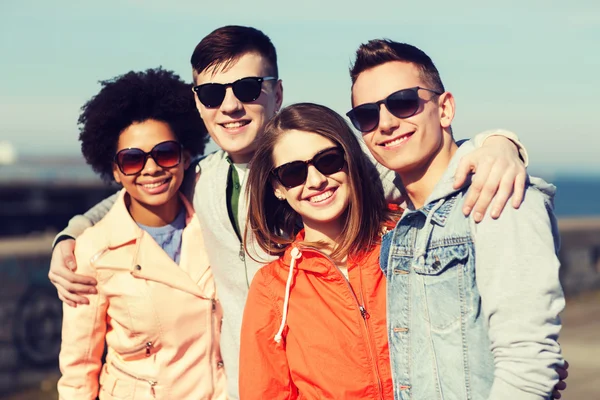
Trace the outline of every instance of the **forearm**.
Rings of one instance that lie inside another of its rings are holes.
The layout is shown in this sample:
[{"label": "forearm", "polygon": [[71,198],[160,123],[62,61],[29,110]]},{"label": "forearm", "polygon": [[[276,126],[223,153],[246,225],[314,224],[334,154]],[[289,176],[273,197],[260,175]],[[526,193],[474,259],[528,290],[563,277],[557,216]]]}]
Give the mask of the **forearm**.
[{"label": "forearm", "polygon": [[529,163],[529,159],[527,151],[524,145],[520,141],[517,135],[510,131],[502,129],[494,129],[492,130],[488,130],[480,133],[471,139],[475,147],[478,148],[483,147],[486,140],[492,137],[500,136],[508,139],[514,143],[521,159],[526,167],[527,167]]},{"label": "forearm", "polygon": [[559,279],[559,261],[556,255],[555,238],[553,232],[552,214],[547,211],[543,196],[537,190],[529,189],[524,202],[518,210],[507,208],[498,220],[488,220],[472,225],[475,235],[477,285],[482,299],[482,310],[488,324],[491,347],[495,363],[495,374],[490,399],[545,399],[550,395],[559,378],[554,368],[564,362],[557,341],[561,326],[559,314],[564,307],[564,298]]},{"label": "forearm", "polygon": [[71,218],[66,228],[55,236],[52,246],[53,248],[59,241],[66,237],[75,239],[81,235],[86,229],[94,225],[104,217],[113,206],[120,192],[118,192],[106,198],[94,206],[82,215],[77,215]]}]

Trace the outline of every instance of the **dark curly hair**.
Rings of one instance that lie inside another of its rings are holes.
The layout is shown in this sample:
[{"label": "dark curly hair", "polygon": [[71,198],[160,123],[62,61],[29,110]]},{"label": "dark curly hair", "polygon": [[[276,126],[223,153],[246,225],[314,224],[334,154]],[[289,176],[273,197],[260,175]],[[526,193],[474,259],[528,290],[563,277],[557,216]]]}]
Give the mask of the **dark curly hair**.
[{"label": "dark curly hair", "polygon": [[192,157],[203,153],[208,137],[206,128],[196,108],[190,85],[186,83],[177,75],[160,67],[140,72],[132,71],[108,80],[100,81],[102,89],[83,106],[78,120],[82,153],[88,164],[107,181],[113,181],[113,159],[116,152],[119,136],[129,125],[152,119],[167,123],[179,141]]}]

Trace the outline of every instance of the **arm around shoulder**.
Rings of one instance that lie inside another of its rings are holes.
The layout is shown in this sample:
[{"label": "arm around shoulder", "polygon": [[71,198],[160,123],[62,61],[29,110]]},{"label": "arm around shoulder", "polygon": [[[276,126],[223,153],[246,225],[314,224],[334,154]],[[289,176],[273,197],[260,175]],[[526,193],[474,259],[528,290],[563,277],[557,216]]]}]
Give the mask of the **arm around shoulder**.
[{"label": "arm around shoulder", "polygon": [[64,230],[57,234],[53,242],[52,247],[54,248],[56,244],[66,237],[75,239],[81,235],[86,229],[94,225],[104,217],[112,207],[118,198],[119,192],[118,192],[106,198],[94,206],[82,215],[76,215],[70,219],[68,225]]},{"label": "arm around shoulder", "polygon": [[472,224],[475,243],[477,284],[481,295],[483,312],[487,319],[490,340],[495,362],[495,377],[490,399],[544,399],[550,396],[558,378],[555,367],[564,363],[560,347],[557,342],[561,324],[559,316],[565,305],[564,297],[559,278],[560,263],[557,256],[558,233],[551,205],[551,195],[530,186],[526,192],[525,200],[519,209],[507,208],[497,220],[487,218],[477,225]]}]

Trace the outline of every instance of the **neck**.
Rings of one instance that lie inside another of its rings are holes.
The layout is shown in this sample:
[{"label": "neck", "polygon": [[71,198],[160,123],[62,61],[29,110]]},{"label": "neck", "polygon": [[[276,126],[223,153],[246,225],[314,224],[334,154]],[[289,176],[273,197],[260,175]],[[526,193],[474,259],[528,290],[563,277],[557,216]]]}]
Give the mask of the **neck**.
[{"label": "neck", "polygon": [[443,135],[446,139],[440,146],[429,158],[425,159],[417,166],[407,171],[396,171],[400,176],[407,194],[415,209],[419,209],[424,206],[426,201],[445,172],[458,147],[450,135]]},{"label": "neck", "polygon": [[320,223],[312,221],[304,221],[305,237],[305,241],[310,242],[320,242],[326,244],[325,248],[321,249],[324,253],[330,255],[343,231],[343,224],[344,218],[337,218],[339,220],[325,223]]},{"label": "neck", "polygon": [[134,221],[143,225],[151,227],[159,227],[167,225],[174,221],[181,209],[182,203],[178,195],[176,195],[169,199],[167,203],[157,206],[150,205],[141,203],[129,196],[127,196],[127,204],[129,212]]},{"label": "neck", "polygon": [[234,164],[245,164],[249,163],[252,158],[254,154],[254,152],[249,152],[251,153],[243,154],[232,154],[228,153],[228,155],[231,160]]}]

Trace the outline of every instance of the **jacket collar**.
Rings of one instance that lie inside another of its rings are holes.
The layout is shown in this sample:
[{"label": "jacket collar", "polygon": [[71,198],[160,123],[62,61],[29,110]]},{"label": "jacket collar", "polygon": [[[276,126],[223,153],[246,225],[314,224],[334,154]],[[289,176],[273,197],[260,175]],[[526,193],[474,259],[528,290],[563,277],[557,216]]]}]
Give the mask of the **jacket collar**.
[{"label": "jacket collar", "polygon": [[[303,243],[305,239],[305,232],[303,228],[296,236],[294,241],[286,250],[279,260],[280,264],[288,269],[292,259],[291,253],[294,247],[301,251],[301,257],[295,261],[295,269],[322,274],[332,273],[334,271],[332,268],[333,260],[327,255],[322,252],[319,248],[307,245]],[[355,256],[349,259],[347,264],[349,269],[354,264],[360,263],[369,253]]]},{"label": "jacket collar", "polygon": [[214,285],[202,289],[198,285],[210,267],[199,222],[189,202],[180,194],[181,199],[186,209],[186,224],[182,236],[182,246],[179,266],[165,253],[149,234],[139,227],[131,217],[127,209],[125,201],[126,191],[122,189],[114,206],[105,217],[103,221],[107,233],[108,247],[95,258],[94,263],[119,269],[127,268],[134,277],[156,281],[202,297],[214,298],[215,294]]}]

